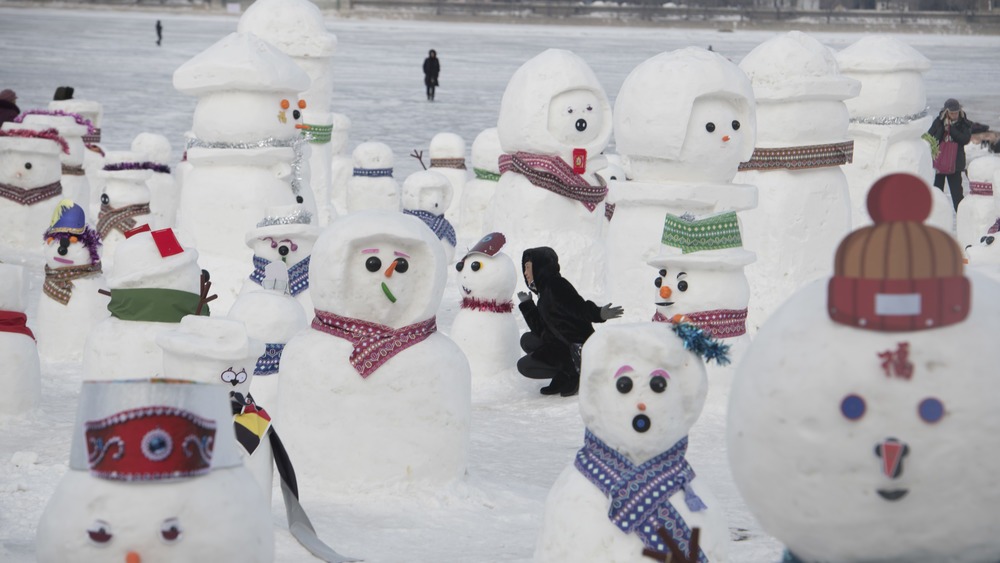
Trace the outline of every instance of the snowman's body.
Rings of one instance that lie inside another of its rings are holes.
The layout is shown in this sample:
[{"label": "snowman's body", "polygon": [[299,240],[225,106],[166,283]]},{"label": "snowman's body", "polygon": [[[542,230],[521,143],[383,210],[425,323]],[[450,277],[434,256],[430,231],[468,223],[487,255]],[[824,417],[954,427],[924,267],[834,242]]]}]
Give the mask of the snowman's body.
[{"label": "snowman's body", "polygon": [[456,227],[459,236],[466,240],[484,232],[486,218],[489,213],[489,205],[500,177],[498,160],[502,152],[496,127],[483,130],[473,141],[471,149],[471,158],[474,174],[466,183],[459,202],[459,218]]},{"label": "snowman's body", "polygon": [[162,135],[147,132],[138,134],[133,141],[131,147],[132,151],[144,153],[149,160],[143,165],[153,172],[146,182],[150,192],[151,221],[150,226],[154,229],[172,228],[176,226],[176,217],[179,200],[179,192],[178,185],[169,167],[171,159],[171,147],[167,138]]},{"label": "snowman's body", "polygon": [[[646,503],[642,498],[630,498],[625,502],[656,507],[654,511],[637,511],[639,525],[630,516],[612,523],[608,510],[618,510],[592,479],[614,486],[627,486],[622,492],[643,490],[618,480],[623,464],[644,465],[657,457],[663,465],[671,462],[659,457],[672,450],[669,460],[675,460],[679,449],[682,460],[687,434],[704,404],[707,382],[701,359],[684,349],[684,344],[666,325],[644,323],[600,327],[584,346],[579,407],[588,431],[584,449],[559,477],[546,499],[545,513],[534,556],[535,562],[598,561],[639,563],[649,560],[643,554],[644,547],[667,553],[655,531],[666,524],[654,516],[670,512],[688,529],[700,528],[700,549],[711,563],[727,561],[729,534],[722,507],[698,474],[686,482],[690,490],[667,488],[667,473],[680,480],[681,471],[676,464],[648,480],[662,484],[669,495],[665,500],[651,493]],[[613,452],[599,454],[606,464],[604,472],[585,452],[595,438]],[[637,527],[636,531],[623,531],[620,521]],[[680,530],[682,525],[675,519],[670,528]],[[644,544],[643,535],[656,545]],[[680,548],[687,555],[687,540]],[[703,507],[696,509],[695,495]]]},{"label": "snowman's body", "polygon": [[[26,328],[27,290],[22,266],[10,264],[0,264],[0,314],[4,319],[4,330],[0,332],[0,349],[4,357],[5,367],[0,376],[4,391],[0,398],[0,416],[16,415],[31,411],[38,406],[41,394],[40,363],[35,339]],[[18,323],[22,327],[18,330],[7,328]],[[13,322],[20,317],[20,323]]]},{"label": "snowman's body", "polygon": [[393,177],[393,156],[391,148],[383,143],[375,142],[366,142],[357,146],[352,154],[353,164],[353,174],[346,184],[346,192],[345,205],[347,213],[364,210],[401,211],[401,188]]},{"label": "snowman's body", "polygon": [[413,173],[407,177],[402,186],[401,203],[404,213],[415,216],[425,223],[440,240],[445,253],[446,262],[451,263],[454,258],[457,241],[455,229],[447,218],[447,211],[453,201],[453,182],[441,172],[441,168]]},{"label": "snowman's body", "polygon": [[139,167],[146,159],[145,154],[128,151],[113,151],[106,154],[104,170],[99,174],[105,183],[101,197],[101,208],[96,226],[102,237],[103,251],[109,271],[113,269],[115,249],[125,238],[125,232],[142,225],[150,224],[152,218],[150,204],[151,193],[146,183],[154,172]]},{"label": "snowman's body", "polygon": [[[569,51],[550,49],[523,64],[512,77],[504,93],[498,121],[498,133],[506,162],[501,162],[502,173],[491,204],[491,218],[485,223],[490,230],[501,231],[507,236],[510,254],[518,257],[525,249],[544,245],[552,247],[561,258],[562,273],[583,295],[603,292],[606,260],[603,233],[606,217],[606,188],[594,172],[605,167],[605,158],[600,154],[608,144],[612,131],[611,108],[604,91],[593,72],[580,57]],[[519,169],[528,171],[534,180],[522,173]],[[554,182],[547,181],[554,174],[559,178]]]},{"label": "snowman's body", "polygon": [[[311,329],[297,335],[285,346],[281,361],[280,404],[282,434],[302,485],[312,488],[324,483],[345,490],[369,491],[400,486],[438,487],[461,477],[465,473],[471,403],[468,363],[458,346],[442,333],[433,331],[433,318],[441,298],[447,275],[440,243],[417,218],[385,211],[348,214],[329,226],[317,241],[312,255],[313,297],[318,312]],[[373,345],[366,330],[363,342],[359,335],[359,353],[351,363],[354,346],[347,336],[335,336],[336,329],[353,330],[367,326],[377,331],[402,329],[405,333]]]},{"label": "snowman's body", "polygon": [[85,118],[76,114],[59,115],[48,112],[28,113],[23,118],[23,123],[28,126],[40,129],[55,128],[66,142],[69,149],[68,153],[61,153],[62,172],[61,181],[63,188],[63,197],[86,203],[90,200],[90,186],[83,167],[85,155],[88,151],[83,140],[91,128]]},{"label": "snowman's body", "polygon": [[[62,194],[60,153],[65,145],[54,129],[50,129],[49,137],[9,135],[0,137],[0,212],[4,225],[3,245],[18,251],[34,253],[39,252],[38,234],[44,232],[49,223],[53,211]],[[1,127],[4,132],[28,129],[24,125],[8,122]],[[44,134],[33,130],[24,135]]]},{"label": "snowman's body", "polygon": [[[454,133],[443,132],[437,134],[431,139],[428,151],[430,162],[429,169],[440,173],[447,178],[451,185],[453,197],[444,212],[453,223],[458,223],[460,214],[460,203],[464,193],[465,186],[469,179],[465,156],[466,150],[466,144],[462,137]],[[406,206],[404,201],[404,210]]]},{"label": "snowman's body", "polygon": [[992,155],[985,155],[970,161],[967,167],[967,172],[970,184],[970,194],[959,203],[957,214],[957,239],[961,247],[978,244],[980,240],[994,224],[1000,215],[995,204],[994,188],[1000,177],[1000,157]]}]

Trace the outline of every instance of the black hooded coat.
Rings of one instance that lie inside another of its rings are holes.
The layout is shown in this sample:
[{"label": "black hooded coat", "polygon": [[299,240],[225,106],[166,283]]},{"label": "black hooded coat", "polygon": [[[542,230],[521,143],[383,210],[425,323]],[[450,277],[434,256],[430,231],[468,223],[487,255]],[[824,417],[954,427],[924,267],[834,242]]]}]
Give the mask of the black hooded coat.
[{"label": "black hooded coat", "polygon": [[933,122],[928,131],[930,135],[940,142],[945,140],[949,135],[951,140],[957,144],[957,149],[955,169],[955,173],[959,173],[965,170],[966,166],[966,161],[965,146],[971,141],[971,123],[962,109],[959,114],[959,118],[951,124],[950,128],[946,129],[944,122],[946,111],[942,110],[939,115]]}]

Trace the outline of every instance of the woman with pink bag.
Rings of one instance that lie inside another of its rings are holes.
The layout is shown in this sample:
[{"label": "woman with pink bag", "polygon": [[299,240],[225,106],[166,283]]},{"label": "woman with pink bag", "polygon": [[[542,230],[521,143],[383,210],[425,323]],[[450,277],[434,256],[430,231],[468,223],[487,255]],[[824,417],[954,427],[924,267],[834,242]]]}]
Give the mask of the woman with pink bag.
[{"label": "woman with pink bag", "polygon": [[971,136],[971,124],[958,101],[953,98],[949,98],[927,132],[939,142],[939,154],[934,160],[934,167],[936,171],[934,185],[943,191],[946,178],[951,192],[953,204],[956,210],[963,197],[962,174],[966,166],[966,158],[964,146],[970,142]]}]

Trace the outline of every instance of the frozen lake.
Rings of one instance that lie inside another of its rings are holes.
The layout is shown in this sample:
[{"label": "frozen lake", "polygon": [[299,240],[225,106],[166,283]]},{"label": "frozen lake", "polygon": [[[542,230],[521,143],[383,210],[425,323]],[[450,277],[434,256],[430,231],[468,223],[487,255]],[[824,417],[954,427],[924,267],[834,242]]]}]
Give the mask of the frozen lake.
[{"label": "frozen lake", "polygon": [[[370,140],[385,142],[395,150],[397,180],[421,168],[409,152],[426,149],[433,135],[444,130],[459,133],[469,143],[483,128],[494,127],[504,87],[517,66],[548,47],[569,49],[587,59],[612,99],[630,70],[654,54],[688,46],[712,47],[736,62],[775,32],[722,33],[712,30],[691,30],[382,21],[328,20],[328,26],[338,37],[334,109],[352,119],[351,146]],[[469,477],[459,489],[430,497],[388,493],[384,502],[371,503],[328,491],[303,491],[303,500],[321,536],[342,552],[385,563],[530,561],[547,491],[582,443],[583,430],[575,399],[541,398],[533,382],[515,381],[511,388],[475,403]],[[173,90],[171,79],[175,68],[237,27],[236,16],[161,13],[0,8],[0,88],[14,88],[21,110],[45,107],[58,85],[73,85],[77,98],[97,100],[104,104],[103,145],[112,150],[126,150],[137,133],[148,131],[168,135],[179,161],[184,133],[190,126],[196,99]],[[45,364],[42,412],[25,420],[0,421],[0,561],[33,562],[34,529],[45,503],[65,469],[81,369],[77,364]],[[970,118],[1000,129],[1000,66],[995,63],[1000,37],[936,35],[907,35],[900,37],[931,59],[934,66],[926,76],[929,104],[936,109],[948,96],[962,100]],[[730,561],[756,563],[776,561],[781,546],[760,529],[741,501],[729,475],[724,448],[724,402],[718,399],[707,406],[691,436],[690,461],[725,505],[733,535]],[[425,101],[420,64],[430,48],[436,49],[443,65],[436,103]],[[278,531],[278,562],[311,561],[284,529],[283,510],[277,498],[273,512]],[[838,33],[813,35],[836,50],[861,38],[861,34]],[[155,46],[155,20],[164,22],[163,47]],[[444,302],[454,308],[457,294],[451,286]],[[442,329],[455,313],[442,312]]]}]

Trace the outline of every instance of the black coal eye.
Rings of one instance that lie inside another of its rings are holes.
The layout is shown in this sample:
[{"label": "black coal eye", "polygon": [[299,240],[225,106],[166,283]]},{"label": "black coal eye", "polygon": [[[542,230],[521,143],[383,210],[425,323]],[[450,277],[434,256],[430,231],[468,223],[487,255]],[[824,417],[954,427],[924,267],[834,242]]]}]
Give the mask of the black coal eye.
[{"label": "black coal eye", "polygon": [[28,170],[32,169],[32,163],[30,162],[26,162],[24,165],[25,169],[29,169]]},{"label": "black coal eye", "polygon": [[278,248],[278,251],[279,255],[283,256],[287,256],[289,252],[289,247],[285,245],[283,245]]},{"label": "black coal eye", "polygon": [[395,273],[405,273],[408,269],[408,261],[404,258],[400,257],[396,259],[396,265],[394,269]]},{"label": "black coal eye", "polygon": [[296,120],[300,119],[301,115],[301,112],[298,110],[294,110],[293,113],[293,118]]},{"label": "black coal eye", "polygon": [[464,266],[464,260],[459,262],[458,262],[455,267],[456,267],[456,270],[460,272],[463,270]]},{"label": "black coal eye", "polygon": [[102,204],[106,204],[106,205],[110,203],[110,200],[107,194],[102,194],[100,199],[101,199]]},{"label": "black coal eye", "polygon": [[995,241],[995,237],[993,236],[987,236],[986,239],[985,243],[986,245],[990,245]]},{"label": "black coal eye", "polygon": [[657,375],[653,377],[650,381],[650,387],[653,391],[657,393],[661,393],[666,390],[667,386],[667,381],[665,377]]},{"label": "black coal eye", "polygon": [[371,272],[376,272],[380,270],[382,264],[380,258],[372,256],[368,258],[365,265],[367,270]]},{"label": "black coal eye", "polygon": [[475,272],[479,271],[481,269],[482,265],[479,261],[475,261],[470,265],[471,271]]},{"label": "black coal eye", "polygon": [[667,273],[666,269],[662,269],[660,270],[659,270],[658,274],[660,277],[664,277],[668,274]]},{"label": "black coal eye", "polygon": [[657,277],[654,281],[654,283],[655,287],[660,288],[662,285],[662,277]]},{"label": "black coal eye", "polygon": [[296,202],[300,204],[301,204],[304,202],[304,198],[300,195],[298,196],[296,196]]},{"label": "black coal eye", "polygon": [[986,236],[982,236],[980,240],[981,243],[984,243],[986,239]]},{"label": "black coal eye", "polygon": [[706,130],[710,133],[714,132],[716,127],[714,123],[711,122],[707,122],[705,126]]},{"label": "black coal eye", "polygon": [[739,130],[740,126],[740,122],[737,120],[733,120],[731,125],[732,125],[733,130]]},{"label": "black coal eye", "polygon": [[682,292],[686,291],[688,288],[688,284],[686,281],[682,280],[677,283],[677,289]]},{"label": "black coal eye", "polygon": [[633,386],[633,382],[631,378],[627,376],[622,376],[617,379],[616,383],[616,387],[619,392],[623,394],[630,392]]}]

